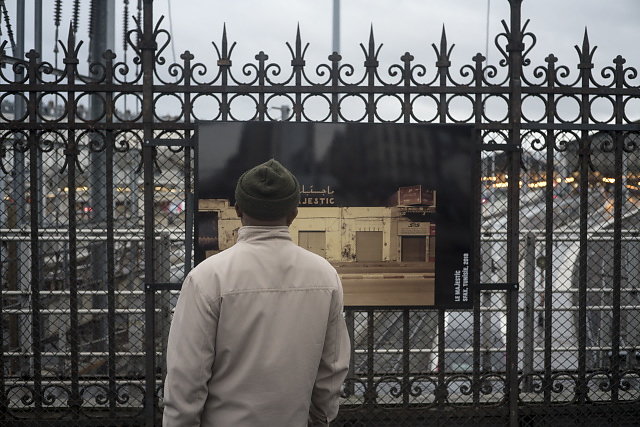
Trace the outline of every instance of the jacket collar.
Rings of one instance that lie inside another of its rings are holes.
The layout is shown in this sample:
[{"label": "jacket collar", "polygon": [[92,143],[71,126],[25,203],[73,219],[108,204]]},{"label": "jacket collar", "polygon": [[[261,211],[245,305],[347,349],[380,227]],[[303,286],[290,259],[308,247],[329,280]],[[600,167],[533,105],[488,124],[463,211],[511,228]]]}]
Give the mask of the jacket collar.
[{"label": "jacket collar", "polygon": [[291,239],[288,226],[241,226],[238,231],[238,242],[251,242],[263,240],[286,240],[291,241]]}]

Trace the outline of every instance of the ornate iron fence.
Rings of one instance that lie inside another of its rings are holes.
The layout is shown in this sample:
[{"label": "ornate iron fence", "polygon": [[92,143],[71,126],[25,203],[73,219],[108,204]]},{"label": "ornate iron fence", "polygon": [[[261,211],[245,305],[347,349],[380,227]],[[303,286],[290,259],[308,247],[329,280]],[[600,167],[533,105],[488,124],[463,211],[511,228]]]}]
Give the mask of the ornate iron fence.
[{"label": "ornate iron fence", "polygon": [[[344,388],[338,425],[419,425],[451,421],[472,425],[529,425],[580,422],[602,425],[632,424],[640,414],[640,337],[635,326],[640,319],[640,231],[638,227],[640,184],[640,127],[632,109],[640,99],[638,73],[620,56],[597,73],[593,66],[594,50],[586,33],[579,47],[577,74],[550,55],[537,67],[527,58],[537,39],[521,21],[521,0],[511,0],[511,19],[494,43],[502,56],[497,66],[487,65],[481,53],[458,69],[450,63],[451,48],[443,31],[439,44],[434,44],[435,68],[416,62],[409,52],[385,70],[377,60],[381,48],[372,35],[362,46],[365,67],[359,71],[335,53],[312,71],[305,62],[307,47],[299,31],[289,49],[290,68],[271,62],[263,51],[241,68],[232,63],[233,46],[226,34],[214,45],[218,58],[211,69],[184,51],[180,63],[166,64],[163,55],[170,35],[153,18],[152,0],[144,1],[144,20],[127,37],[135,56],[132,63],[120,62],[110,50],[84,76],[79,71],[78,45],[72,28],[62,46],[65,69],[56,70],[31,50],[24,59],[8,57],[2,44],[0,76],[1,188],[3,206],[0,210],[2,281],[0,300],[0,411],[11,424],[152,424],[161,416],[164,345],[172,308],[183,276],[192,266],[193,190],[193,135],[198,119],[237,121],[239,111],[249,120],[473,123],[482,135],[477,157],[482,166],[476,189],[477,201],[474,306],[469,312],[407,308],[348,308],[345,313],[353,341],[352,369]],[[161,113],[171,98],[180,105],[168,116]],[[600,115],[593,103],[605,103],[609,112]]]}]

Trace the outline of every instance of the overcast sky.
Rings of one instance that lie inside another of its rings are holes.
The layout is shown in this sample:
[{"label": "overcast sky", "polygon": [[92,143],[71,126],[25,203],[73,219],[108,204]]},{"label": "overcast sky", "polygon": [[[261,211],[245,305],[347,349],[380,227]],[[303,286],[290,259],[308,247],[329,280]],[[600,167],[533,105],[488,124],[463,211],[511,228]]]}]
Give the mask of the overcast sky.
[{"label": "overcast sky", "polygon": [[[235,53],[240,58],[251,58],[262,49],[274,59],[289,57],[284,42],[293,42],[298,23],[304,40],[311,44],[308,57],[323,61],[331,51],[332,13],[333,0],[172,0],[171,5],[174,44],[177,55],[188,48],[196,55],[196,59],[210,64],[215,54],[210,42],[219,41],[225,22],[230,40],[239,42]],[[470,63],[474,53],[485,51],[488,0],[341,0],[341,48],[345,61],[357,64],[363,60],[359,44],[367,42],[370,29],[373,25],[376,41],[384,44],[381,53],[381,60],[397,62],[405,50],[428,63],[433,61],[432,43],[438,43],[443,23],[446,27],[449,42],[457,44],[453,53],[455,66]],[[537,44],[532,53],[532,59],[538,63],[552,51],[566,65],[575,65],[576,58],[573,46],[581,43],[585,27],[589,30],[590,41],[599,48],[594,59],[601,63],[608,63],[618,54],[625,56],[630,65],[637,66],[640,58],[640,0],[524,0],[522,7],[523,20],[531,19],[528,29],[537,35]],[[501,20],[510,21],[508,0],[490,0],[489,32],[491,40],[489,52],[490,61],[499,59],[493,44],[494,36],[502,31]],[[53,0],[44,0],[44,41],[45,59],[52,59],[53,27]],[[81,0],[80,38],[87,38],[89,0]],[[154,17],[165,16],[164,27],[169,29],[168,0],[155,0]],[[123,0],[116,0],[118,33],[115,50],[121,51],[121,37]],[[27,49],[33,46],[31,15],[34,2],[27,0]],[[63,35],[71,18],[72,0],[63,0]],[[16,0],[6,0],[15,32]],[[130,0],[130,15],[134,15],[137,0]],[[167,59],[173,59],[169,50]]]},{"label": "overcast sky", "polygon": [[[241,78],[241,65],[253,61],[256,53],[263,51],[269,55],[271,61],[282,64],[285,72],[289,69],[290,54],[284,42],[293,44],[298,23],[304,42],[311,43],[307,53],[307,71],[312,76],[316,65],[325,62],[331,51],[332,17],[333,0],[172,0],[171,5],[174,48],[179,61],[180,53],[188,49],[196,56],[195,61],[205,63],[212,71],[217,57],[211,42],[220,43],[223,26],[226,22],[229,42],[238,42],[232,56],[235,74]],[[445,24],[448,41],[455,44],[452,55],[452,73],[455,78],[463,65],[472,63],[471,58],[478,52],[485,53],[488,0],[341,0],[341,52],[344,62],[356,65],[356,77],[361,75],[364,59],[359,43],[367,43],[372,25],[377,43],[384,43],[379,56],[383,79],[390,64],[401,62],[399,58],[407,51],[414,55],[416,61],[426,64],[429,71],[434,72],[435,57],[431,44],[439,44],[442,28]],[[587,27],[592,46],[598,46],[594,58],[596,75],[619,54],[627,59],[626,66],[640,67],[640,0],[524,0],[522,7],[523,22],[531,20],[527,29],[536,35],[536,44],[529,56],[533,62],[528,73],[536,66],[545,64],[543,59],[551,52],[559,58],[559,65],[567,65],[574,77],[577,73],[577,55],[573,45],[580,45]],[[503,30],[500,20],[509,21],[509,4],[507,0],[490,0],[488,62],[495,64],[500,58],[494,43],[495,36]],[[53,0],[44,0],[44,59],[53,62]],[[122,20],[124,0],[116,0],[117,52],[122,59]],[[169,31],[169,0],[155,0],[154,17],[166,16],[162,26]],[[82,0],[79,38],[87,40],[89,0]],[[28,17],[26,43],[27,50],[33,46],[32,1],[26,0]],[[72,0],[64,0],[62,37],[66,38],[67,27],[71,18]],[[16,0],[6,0],[10,16],[15,31]],[[173,61],[173,54],[170,46],[163,54],[168,61]],[[137,0],[130,0],[130,15],[135,14]],[[526,38],[525,43],[528,47],[533,40]],[[3,23],[3,39],[7,35]],[[83,58],[87,58],[86,43]],[[629,112],[634,117],[639,113]]]}]

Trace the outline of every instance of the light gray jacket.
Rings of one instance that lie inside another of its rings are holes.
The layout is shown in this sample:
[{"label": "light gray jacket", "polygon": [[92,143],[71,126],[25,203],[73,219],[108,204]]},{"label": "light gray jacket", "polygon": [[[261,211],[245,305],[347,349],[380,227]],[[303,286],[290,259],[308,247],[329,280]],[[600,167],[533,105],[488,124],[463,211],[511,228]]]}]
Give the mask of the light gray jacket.
[{"label": "light gray jacket", "polygon": [[348,369],[350,345],[343,315],[343,291],[337,272],[325,259],[299,247],[292,242],[287,227],[241,227],[238,234],[238,242],[232,247],[205,260],[190,272],[183,284],[170,329],[167,353],[167,373],[164,390],[164,426],[267,427],[300,427],[309,424],[325,425],[337,416],[339,391]]}]

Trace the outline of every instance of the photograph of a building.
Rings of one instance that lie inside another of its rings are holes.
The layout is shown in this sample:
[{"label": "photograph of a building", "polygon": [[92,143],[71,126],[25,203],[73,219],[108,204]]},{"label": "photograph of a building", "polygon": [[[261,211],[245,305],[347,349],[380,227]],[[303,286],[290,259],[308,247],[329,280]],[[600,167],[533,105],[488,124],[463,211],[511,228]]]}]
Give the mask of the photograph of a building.
[{"label": "photograph of a building", "polygon": [[334,265],[343,280],[346,304],[350,306],[412,306],[465,307],[470,304],[469,279],[471,246],[472,166],[473,128],[464,126],[328,123],[204,123],[199,124],[196,184],[197,212],[195,216],[196,262],[233,245],[240,222],[234,210],[234,191],[237,178],[246,170],[271,158],[278,160],[296,175],[301,187],[299,214],[289,230],[295,243],[322,256]]},{"label": "photograph of a building", "polygon": [[[389,206],[343,207],[330,205],[330,188],[315,191],[304,189],[298,215],[290,227],[291,237],[296,244],[327,259],[336,268],[342,279],[346,305],[435,305],[435,249],[436,227],[432,217],[436,210],[436,193],[418,186],[402,187],[390,198]],[[233,207],[227,199],[200,199],[198,216],[205,223],[198,242],[209,256],[235,245],[238,229],[241,225]]]}]

